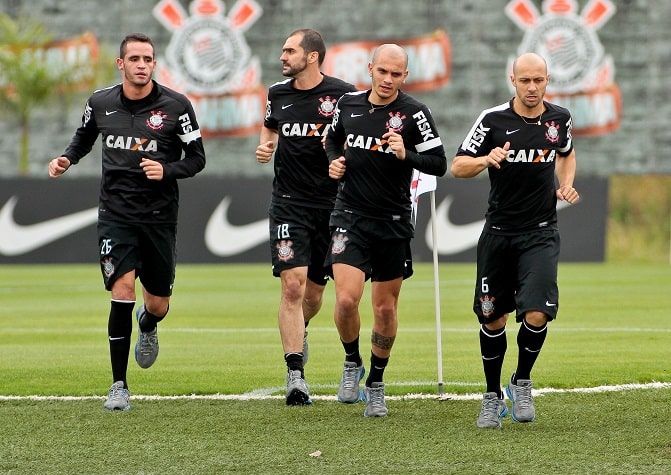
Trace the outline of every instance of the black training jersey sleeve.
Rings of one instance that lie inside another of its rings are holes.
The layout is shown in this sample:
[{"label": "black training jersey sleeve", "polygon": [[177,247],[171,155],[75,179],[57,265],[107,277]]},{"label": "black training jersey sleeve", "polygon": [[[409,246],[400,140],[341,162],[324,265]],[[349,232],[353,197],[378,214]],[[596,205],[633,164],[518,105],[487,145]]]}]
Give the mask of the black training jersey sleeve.
[{"label": "black training jersey sleeve", "polygon": [[[102,173],[99,206],[99,219],[149,223],[156,222],[177,223],[179,197],[177,179],[191,177],[203,169],[205,164],[205,155],[201,135],[194,111],[189,101],[185,96],[154,82],[153,90],[146,98],[135,101],[123,97],[121,84],[94,92],[86,104],[81,125],[74,134],[70,144],[63,154],[74,164],[89,153],[98,136],[102,137]],[[163,179],[159,181],[147,179],[140,165],[143,158],[160,162],[163,166]]]},{"label": "black training jersey sleeve", "polygon": [[[344,155],[346,168],[344,176],[340,181],[335,209],[350,211],[371,218],[409,222],[411,215],[410,187],[413,169],[432,175],[441,176],[445,174],[447,167],[445,152],[433,118],[428,107],[401,91],[395,101],[385,106],[372,108],[368,100],[369,91],[361,91],[344,95],[338,103],[332,126],[326,140],[326,151],[330,161]],[[399,133],[403,138],[406,154],[405,160],[399,160],[383,136],[389,129]]]},{"label": "black training jersey sleeve", "polygon": [[278,143],[274,159],[273,201],[292,203],[315,208],[332,209],[337,189],[337,182],[328,176],[328,163],[322,141],[330,126],[337,100],[345,93],[357,90],[354,86],[339,79],[324,75],[321,83],[310,90],[299,90],[294,88],[292,78],[275,84],[269,88],[264,126],[278,131]]},{"label": "black training jersey sleeve", "polygon": [[545,112],[535,121],[525,120],[512,109],[512,100],[493,108],[484,110],[477,119],[457,151],[457,155],[476,157],[486,156],[492,149],[509,144],[508,156],[499,169],[489,166],[488,172],[491,185],[488,202],[485,230],[499,234],[515,234],[549,226],[556,226],[557,221],[556,206],[555,162],[557,155],[566,156],[573,150],[571,131],[572,121],[570,113],[564,108],[545,101]]}]

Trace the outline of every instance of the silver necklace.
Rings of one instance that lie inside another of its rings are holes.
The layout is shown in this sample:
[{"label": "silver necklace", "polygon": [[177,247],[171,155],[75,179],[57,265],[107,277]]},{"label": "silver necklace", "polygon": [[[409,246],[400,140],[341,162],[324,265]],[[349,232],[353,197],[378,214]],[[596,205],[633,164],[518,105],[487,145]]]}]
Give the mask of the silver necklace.
[{"label": "silver necklace", "polygon": [[519,115],[520,117],[523,121],[525,123],[528,125],[536,125],[540,126],[542,121],[542,114],[544,113],[541,113],[538,119],[534,121],[530,122],[526,120],[524,116]]},{"label": "silver necklace", "polygon": [[375,111],[377,110],[386,108],[389,104],[381,105],[376,106],[372,104],[373,103],[369,101],[369,103],[371,107],[369,110],[369,114],[371,114]]}]

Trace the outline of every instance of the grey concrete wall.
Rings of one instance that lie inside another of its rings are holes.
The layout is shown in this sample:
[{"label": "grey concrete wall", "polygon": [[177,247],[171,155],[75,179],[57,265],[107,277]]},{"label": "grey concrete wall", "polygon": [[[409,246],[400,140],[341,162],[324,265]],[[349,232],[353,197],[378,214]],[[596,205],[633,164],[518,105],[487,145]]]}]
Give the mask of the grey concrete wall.
[{"label": "grey concrete wall", "polygon": [[[436,118],[450,157],[479,111],[512,97],[507,85],[506,69],[508,57],[515,54],[524,34],[503,12],[508,0],[389,0],[382,2],[371,0],[257,0],[264,10],[263,15],[244,35],[253,53],[261,60],[263,84],[268,85],[281,78],[278,58],[286,35],[296,28],[311,27],[321,31],[328,44],[358,40],[381,40],[414,36],[441,28],[449,34],[452,51],[452,80],[438,91],[415,95],[430,106]],[[623,113],[619,131],[599,137],[579,137],[575,140],[579,161],[579,173],[585,175],[605,175],[613,173],[671,173],[671,160],[666,156],[671,144],[671,104],[668,91],[671,84],[671,2],[664,0],[613,0],[618,12],[598,30],[598,37],[606,53],[613,57],[616,81],[622,93]],[[99,39],[112,75],[119,41],[127,33],[140,30],[153,38],[160,54],[170,41],[170,33],[151,14],[157,0],[120,0],[104,2],[80,0],[0,0],[0,10],[13,16],[29,13],[42,19],[55,36],[65,38],[91,29]],[[31,175],[46,175],[46,162],[64,149],[79,121],[86,93],[69,104],[61,104],[38,111],[32,124]],[[258,176],[272,173],[271,167],[258,165],[253,157],[258,138],[254,135],[244,138],[215,138],[205,141],[208,157],[207,174],[233,176]],[[0,118],[0,176],[15,175],[19,133],[10,117],[3,114]],[[99,174],[99,147],[72,172],[77,175]],[[587,0],[576,0],[580,9],[587,4]],[[540,10],[541,0],[530,0]],[[187,9],[190,2],[181,1]]]}]

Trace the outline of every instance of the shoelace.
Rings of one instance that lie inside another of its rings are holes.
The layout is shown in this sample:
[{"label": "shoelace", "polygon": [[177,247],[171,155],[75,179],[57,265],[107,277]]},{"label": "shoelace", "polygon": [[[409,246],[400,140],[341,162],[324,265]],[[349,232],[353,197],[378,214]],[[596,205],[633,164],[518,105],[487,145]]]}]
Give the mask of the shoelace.
[{"label": "shoelace", "polygon": [[525,409],[531,406],[532,396],[531,387],[527,386],[517,386],[515,389],[515,402],[521,409]]},{"label": "shoelace", "polygon": [[369,403],[374,407],[386,407],[384,402],[385,396],[383,387],[378,387],[374,388],[368,388]]},{"label": "shoelace", "polygon": [[109,397],[113,399],[115,399],[121,396],[123,392],[124,388],[116,384],[113,384],[109,391]]},{"label": "shoelace", "polygon": [[482,411],[485,418],[489,421],[498,421],[499,417],[499,399],[484,399],[482,403]]},{"label": "shoelace", "polygon": [[145,333],[143,337],[142,341],[140,345],[139,352],[144,355],[152,354],[152,347],[156,345],[157,341],[157,337],[155,333],[152,335],[148,335]]},{"label": "shoelace", "polygon": [[344,368],[343,375],[343,387],[347,390],[353,390],[358,382],[358,378],[360,373],[359,367],[352,367],[348,366]]}]

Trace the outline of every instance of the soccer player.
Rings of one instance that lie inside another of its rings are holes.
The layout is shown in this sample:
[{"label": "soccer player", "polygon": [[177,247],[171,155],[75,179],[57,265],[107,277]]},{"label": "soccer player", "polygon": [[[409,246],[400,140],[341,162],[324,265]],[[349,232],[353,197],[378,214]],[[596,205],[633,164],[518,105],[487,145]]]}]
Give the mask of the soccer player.
[{"label": "soccer player", "polygon": [[[512,403],[511,417],[517,422],[533,422],[535,414],[530,373],[541,350],[547,333],[547,323],[556,317],[558,306],[557,270],[560,247],[556,208],[557,199],[575,203],[579,196],[573,185],[576,168],[576,157],[571,136],[572,119],[568,110],[543,100],[550,77],[545,60],[537,54],[527,53],[516,58],[510,79],[516,93],[510,101],[483,111],[477,119],[458,150],[451,167],[452,174],[460,179],[474,177],[484,170],[488,172],[491,186],[485,225],[477,246],[477,271],[473,309],[480,323],[480,345],[487,390],[476,425],[481,428],[499,428],[508,411],[501,388],[501,371],[507,347],[506,324],[510,312],[516,311],[516,321],[521,324],[517,335],[518,355],[517,368],[506,385],[506,392]],[[555,173],[559,182],[555,186]]]},{"label": "soccer player", "polygon": [[137,308],[138,338],[135,348],[135,359],[140,367],[148,368],[155,362],[158,352],[157,325],[167,314],[174,281],[176,260],[175,251],[178,210],[178,179],[192,177],[203,169],[206,161],[199,127],[191,104],[186,97],[155,82],[152,77],[156,63],[154,46],[150,38],[137,32],[122,39],[116,64],[122,75],[122,83],[92,93],[85,107],[82,122],[63,155],[50,161],[48,168],[50,177],[56,178],[90,152],[98,136],[102,134],[102,176],[99,201],[98,242],[99,260],[105,287],[111,294],[111,306],[108,323],[108,332],[113,381],[103,408],[110,410],[130,410],[130,399],[127,372],[132,330],[132,314],[136,303],[135,280],[140,278],[144,303]]},{"label": "soccer player", "polygon": [[321,309],[327,277],[324,262],[330,236],[328,220],[334,205],[337,182],[328,176],[328,163],[321,140],[330,126],[337,99],[344,93],[356,90],[354,86],[339,79],[322,74],[320,68],[325,56],[325,45],[320,33],[311,29],[303,29],[292,32],[284,43],[280,60],[283,66],[282,74],[288,78],[271,86],[268,91],[267,110],[256,153],[257,162],[268,163],[274,154],[274,179],[269,211],[269,231],[273,275],[281,279],[281,298],[278,316],[278,322],[287,369],[286,405],[305,405],[311,403],[308,386],[305,380],[304,367],[308,359],[307,327],[309,322]]},{"label": "soccer player", "polygon": [[[399,45],[385,44],[377,47],[367,68],[372,80],[372,87],[365,91],[345,94],[340,100],[325,145],[330,162],[329,171],[331,177],[339,180],[338,194],[330,222],[333,236],[326,262],[332,266],[336,296],[334,320],[346,355],[337,399],[344,403],[355,403],[363,398],[367,404],[363,416],[382,417],[388,415],[383,377],[397,332],[398,321],[397,306],[403,280],[412,275],[410,241],[414,234],[414,226],[411,220],[410,184],[414,168],[429,175],[443,176],[448,168],[443,146],[430,111],[426,106],[399,89],[408,75],[408,55]],[[367,279],[371,280],[373,323],[371,342],[370,370],[362,393],[359,387],[365,371],[359,346],[360,320],[359,304]]]}]

